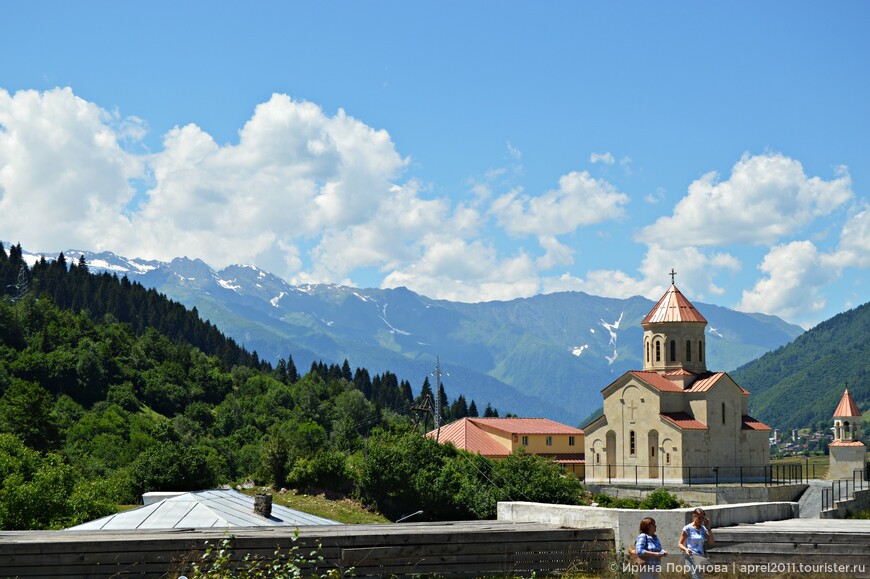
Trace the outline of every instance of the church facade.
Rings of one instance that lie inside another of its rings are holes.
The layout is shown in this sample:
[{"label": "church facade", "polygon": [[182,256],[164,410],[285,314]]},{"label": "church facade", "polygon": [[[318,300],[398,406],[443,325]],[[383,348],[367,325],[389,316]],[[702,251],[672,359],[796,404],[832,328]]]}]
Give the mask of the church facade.
[{"label": "church facade", "polygon": [[770,464],[769,445],[769,427],[748,415],[749,392],[739,386],[724,372],[711,372],[706,369],[706,320],[673,283],[642,322],[644,370],[628,372],[603,389],[603,414],[583,427],[585,434],[586,481],[648,482],[652,479],[673,482],[699,482],[762,481],[768,476]]}]

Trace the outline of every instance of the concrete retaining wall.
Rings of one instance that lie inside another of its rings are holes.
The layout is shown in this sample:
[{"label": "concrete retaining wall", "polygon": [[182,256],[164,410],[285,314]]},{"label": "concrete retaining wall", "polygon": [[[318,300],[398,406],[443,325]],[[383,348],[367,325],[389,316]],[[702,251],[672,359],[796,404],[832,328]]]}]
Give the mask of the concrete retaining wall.
[{"label": "concrete retaining wall", "polygon": [[[692,508],[668,510],[640,510],[558,505],[526,502],[498,502],[498,520],[518,522],[539,522],[579,528],[613,528],[617,547],[625,548],[633,544],[639,532],[639,522],[647,516],[656,520],[657,534],[665,550],[673,554],[673,561],[679,561],[677,544],[682,528],[691,521]],[[772,502],[768,503],[752,503],[704,507],[714,530],[718,527],[775,520],[791,519],[799,516],[799,505],[793,502]]]},{"label": "concrete retaining wall", "polygon": [[[755,502],[796,502],[809,485],[803,484],[772,486],[712,486],[704,485],[668,486],[667,490],[676,496],[685,503],[692,506],[739,504]],[[617,498],[634,498],[642,500],[650,493],[662,487],[656,486],[641,486],[601,485],[589,484],[588,489],[594,493],[600,493]]]},{"label": "concrete retaining wall", "polygon": [[854,492],[854,496],[852,499],[835,502],[835,508],[820,512],[819,518],[824,519],[841,519],[851,514],[862,511],[870,510],[870,490],[860,490]]}]

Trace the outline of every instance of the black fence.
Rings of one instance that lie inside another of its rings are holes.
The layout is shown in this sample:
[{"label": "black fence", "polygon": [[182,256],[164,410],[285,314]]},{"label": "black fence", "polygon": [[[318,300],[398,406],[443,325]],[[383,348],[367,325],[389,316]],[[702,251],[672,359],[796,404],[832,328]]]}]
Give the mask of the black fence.
[{"label": "black fence", "polygon": [[724,484],[758,484],[773,485],[798,484],[807,480],[810,474],[807,465],[797,463],[755,466],[684,466],[680,467],[660,465],[616,464],[612,465],[586,465],[584,478],[588,481],[602,481],[641,484],[659,484],[664,485],[668,483],[715,485]]},{"label": "black fence", "polygon": [[862,469],[854,469],[852,479],[840,479],[831,481],[831,487],[822,489],[822,511],[833,509],[836,503],[854,498],[855,491],[870,489],[870,465]]}]

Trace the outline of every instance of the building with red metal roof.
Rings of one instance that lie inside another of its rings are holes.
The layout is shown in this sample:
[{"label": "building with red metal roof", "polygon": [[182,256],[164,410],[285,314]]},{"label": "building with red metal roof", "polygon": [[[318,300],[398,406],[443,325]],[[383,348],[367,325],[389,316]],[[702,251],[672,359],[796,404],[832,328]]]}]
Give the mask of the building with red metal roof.
[{"label": "building with red metal roof", "polygon": [[706,319],[673,283],[672,284],[641,323],[643,330],[643,369],[627,372],[602,390],[604,401],[603,413],[583,427],[585,434],[586,479],[592,481],[614,480],[640,482],[655,479],[680,482],[765,480],[770,475],[769,440],[770,427],[748,415],[749,392],[742,388],[725,372],[710,372],[706,366]]},{"label": "building with red metal roof", "polygon": [[549,458],[562,465],[567,472],[571,472],[582,478],[584,474],[583,469],[584,430],[543,418],[475,418],[461,418],[425,435],[442,443],[450,443],[461,449],[495,459],[503,459],[521,447],[527,452]]}]

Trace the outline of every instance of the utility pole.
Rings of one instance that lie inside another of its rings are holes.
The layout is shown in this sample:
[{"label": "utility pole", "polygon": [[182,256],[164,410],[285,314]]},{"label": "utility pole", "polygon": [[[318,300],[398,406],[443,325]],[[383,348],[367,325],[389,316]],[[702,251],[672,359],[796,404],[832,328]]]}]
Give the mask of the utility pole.
[{"label": "utility pole", "polygon": [[441,421],[441,413],[442,403],[440,395],[441,391],[441,381],[440,358],[436,356],[435,381],[436,383],[435,390],[434,426],[436,431],[436,442],[439,441]]}]

